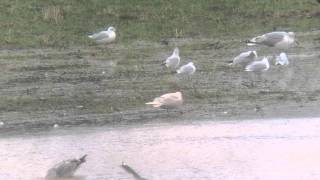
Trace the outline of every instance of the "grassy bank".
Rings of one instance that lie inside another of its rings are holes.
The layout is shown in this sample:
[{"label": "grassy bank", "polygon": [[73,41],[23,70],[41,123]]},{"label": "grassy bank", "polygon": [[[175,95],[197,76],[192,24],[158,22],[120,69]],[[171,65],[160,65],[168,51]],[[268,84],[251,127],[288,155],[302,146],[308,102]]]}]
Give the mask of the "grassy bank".
[{"label": "grassy bank", "polygon": [[177,0],[173,1],[169,0],[70,0],[66,1],[60,0],[47,1],[35,0],[30,0],[26,1],[22,0],[2,0],[0,8],[0,46],[3,48],[9,47],[13,48],[48,47],[86,46],[92,43],[87,39],[86,34],[103,28],[107,26],[112,25],[118,29],[119,37],[118,42],[125,43],[133,40],[159,41],[164,38],[180,37],[207,38],[212,38],[224,36],[245,36],[252,33],[271,31],[275,26],[280,29],[296,31],[305,31],[318,26],[320,17],[319,3],[318,5],[315,0],[270,0],[266,1],[250,0]]}]

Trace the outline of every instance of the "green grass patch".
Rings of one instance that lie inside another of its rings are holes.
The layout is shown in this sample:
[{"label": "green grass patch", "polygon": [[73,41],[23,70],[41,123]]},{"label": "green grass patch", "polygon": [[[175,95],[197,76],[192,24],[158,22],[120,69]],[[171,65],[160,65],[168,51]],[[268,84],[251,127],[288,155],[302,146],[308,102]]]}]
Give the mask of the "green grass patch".
[{"label": "green grass patch", "polygon": [[104,28],[111,25],[116,27],[118,31],[118,43],[125,43],[137,40],[158,41],[164,38],[189,37],[214,38],[224,36],[244,36],[254,33],[271,31],[275,27],[293,31],[305,31],[316,26],[320,21],[319,16],[320,12],[319,5],[313,0],[271,0],[267,1],[247,0],[216,0],[212,1],[206,0],[129,0],[70,0],[66,1],[60,0],[45,1],[37,0],[2,0],[0,8],[0,28],[1,32],[0,37],[1,47],[21,47],[25,48],[36,47],[51,47],[86,46],[93,43],[87,38],[87,34]]}]

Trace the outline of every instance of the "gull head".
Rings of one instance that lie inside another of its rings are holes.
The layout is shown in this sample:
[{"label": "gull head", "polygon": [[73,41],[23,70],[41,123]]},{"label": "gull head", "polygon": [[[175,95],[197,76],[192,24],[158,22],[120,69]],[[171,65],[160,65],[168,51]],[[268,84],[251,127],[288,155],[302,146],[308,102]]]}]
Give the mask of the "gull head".
[{"label": "gull head", "polygon": [[268,70],[270,67],[269,61],[268,57],[264,57],[262,60],[266,65],[266,69],[264,70]]},{"label": "gull head", "polygon": [[262,61],[267,62],[269,62],[269,59],[267,59],[271,57],[268,56],[267,57],[263,57]]},{"label": "gull head", "polygon": [[80,158],[79,159],[80,162],[82,163],[86,162],[86,160],[87,154],[86,154]]},{"label": "gull head", "polygon": [[112,27],[110,27],[106,30],[116,32],[116,28],[115,28],[111,26]]},{"label": "gull head", "polygon": [[179,91],[175,92],[175,93],[179,99],[182,99],[182,93]]},{"label": "gull head", "polygon": [[289,37],[291,38],[295,38],[295,33],[293,32],[288,32]]},{"label": "gull head", "polygon": [[252,57],[253,56],[255,58],[259,57],[258,56],[256,51],[251,51],[250,56]]},{"label": "gull head", "polygon": [[173,52],[174,54],[179,55],[179,51],[178,47],[176,47]]},{"label": "gull head", "polygon": [[294,40],[294,44],[298,46],[300,45],[299,41],[296,39],[295,38],[295,33],[293,32],[288,32],[288,36]]}]

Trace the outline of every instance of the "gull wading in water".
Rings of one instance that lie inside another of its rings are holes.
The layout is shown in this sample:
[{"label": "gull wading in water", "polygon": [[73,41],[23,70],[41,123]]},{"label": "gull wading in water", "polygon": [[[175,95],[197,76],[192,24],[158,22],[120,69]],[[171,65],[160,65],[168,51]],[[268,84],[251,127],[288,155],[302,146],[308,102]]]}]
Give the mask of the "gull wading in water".
[{"label": "gull wading in water", "polygon": [[91,39],[96,40],[94,41],[98,44],[105,44],[110,43],[115,41],[116,37],[116,29],[112,26],[107,29],[102,31],[88,36]]},{"label": "gull wading in water", "polygon": [[267,57],[265,57],[260,61],[253,61],[253,62],[246,66],[245,71],[259,72],[263,72],[268,70],[270,67],[270,65]]},{"label": "gull wading in water", "polygon": [[145,104],[151,105],[156,108],[160,108],[167,109],[176,108],[180,107],[183,103],[183,99],[182,94],[181,92],[174,92],[176,93],[171,93],[165,94],[159,97],[156,97],[152,102],[148,102]]},{"label": "gull wading in water", "polygon": [[86,162],[86,159],[85,159],[87,155],[85,155],[78,159],[72,159],[63,161],[55,165],[53,168],[49,169],[45,178],[47,180],[52,180],[57,178],[61,178],[72,177],[77,169],[79,168],[82,163]]},{"label": "gull wading in water", "polygon": [[284,65],[285,66],[289,64],[289,61],[287,56],[286,53],[282,52],[281,54],[280,52],[280,55],[276,57],[276,60],[275,65]]},{"label": "gull wading in water", "polygon": [[189,62],[188,64],[182,66],[177,70],[177,74],[184,74],[191,75],[196,71],[196,67],[194,66],[193,62]]},{"label": "gull wading in water", "polygon": [[299,43],[295,40],[295,33],[293,32],[271,32],[266,34],[252,38],[251,40],[247,41],[247,45],[249,46],[258,45],[265,45],[270,47],[274,47],[278,49],[287,49],[291,47],[294,43],[297,44]]},{"label": "gull wading in water", "polygon": [[245,67],[252,62],[258,58],[257,52],[255,51],[246,51],[248,52],[244,52],[240,54],[233,59],[233,62],[228,65],[239,65],[243,67]]},{"label": "gull wading in water", "polygon": [[180,62],[179,49],[176,47],[173,52],[171,56],[169,56],[163,64],[164,65],[168,68],[174,70],[178,68]]}]

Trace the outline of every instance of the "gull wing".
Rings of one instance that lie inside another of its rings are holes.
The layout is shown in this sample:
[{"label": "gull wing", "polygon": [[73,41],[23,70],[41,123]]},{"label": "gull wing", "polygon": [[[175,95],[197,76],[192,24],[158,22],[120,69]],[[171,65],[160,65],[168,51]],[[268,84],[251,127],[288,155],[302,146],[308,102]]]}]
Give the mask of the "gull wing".
[{"label": "gull wing", "polygon": [[267,68],[267,65],[265,63],[258,61],[260,62],[254,62],[251,64],[250,64],[246,67],[246,71],[262,71]]},{"label": "gull wing", "polygon": [[90,36],[88,36],[92,39],[94,39],[98,41],[106,38],[109,38],[109,34],[105,31],[101,31],[103,32],[96,33]]},{"label": "gull wing", "polygon": [[262,42],[260,42],[268,46],[273,46],[283,40],[286,35],[286,33],[284,32],[270,32],[272,33],[268,33],[262,36],[263,38]]}]

